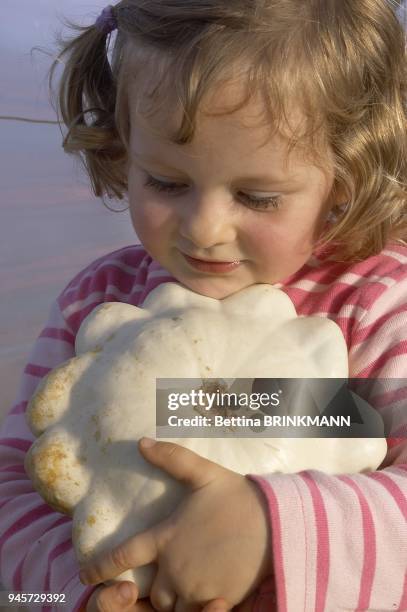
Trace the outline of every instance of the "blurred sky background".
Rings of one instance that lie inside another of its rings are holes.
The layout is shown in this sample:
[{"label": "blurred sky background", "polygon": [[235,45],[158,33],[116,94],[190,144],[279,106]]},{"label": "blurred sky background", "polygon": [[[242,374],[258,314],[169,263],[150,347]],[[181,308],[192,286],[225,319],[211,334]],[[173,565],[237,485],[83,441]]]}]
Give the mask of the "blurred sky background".
[{"label": "blurred sky background", "polygon": [[[91,192],[88,181],[79,163],[62,151],[62,138],[59,126],[0,120],[0,171],[1,193],[0,254],[0,417],[10,409],[17,393],[17,386],[31,346],[45,323],[51,303],[73,276],[94,259],[110,251],[138,241],[131,226],[128,212],[117,214],[109,211]],[[107,0],[1,0],[0,41],[0,115],[15,115],[40,119],[57,119],[49,102],[46,74],[53,58],[39,51],[30,52],[33,47],[42,47],[53,55],[56,51],[54,43],[56,32],[67,32],[62,21],[64,17],[82,24],[91,24],[107,4]],[[111,207],[123,208],[123,202],[111,202]]]},{"label": "blurred sky background", "polygon": [[[17,386],[31,347],[46,321],[51,303],[73,276],[94,259],[108,252],[138,241],[131,224],[128,212],[112,213],[93,195],[81,165],[62,151],[62,138],[59,126],[0,120],[0,182],[1,186],[0,259],[0,418],[9,411],[17,393]],[[52,58],[37,50],[30,53],[31,47],[42,47],[55,55],[54,37],[58,31],[68,32],[60,18],[64,17],[82,24],[92,23],[107,3],[103,0],[1,0],[0,41],[0,115],[56,120],[56,115],[48,100],[48,86],[46,77]],[[121,209],[128,204],[108,200],[109,207]]]}]

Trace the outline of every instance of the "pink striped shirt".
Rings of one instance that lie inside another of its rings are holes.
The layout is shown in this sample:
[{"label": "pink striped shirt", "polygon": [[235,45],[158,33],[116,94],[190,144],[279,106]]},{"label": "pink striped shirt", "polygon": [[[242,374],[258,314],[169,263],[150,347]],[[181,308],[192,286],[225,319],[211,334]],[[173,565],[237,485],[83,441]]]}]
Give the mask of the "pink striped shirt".
[{"label": "pink striped shirt", "polygon": [[[407,506],[407,446],[405,417],[407,398],[406,386],[390,380],[407,378],[407,248],[392,244],[378,255],[357,263],[335,263],[321,253],[312,257],[298,272],[276,285],[289,295],[299,315],[315,315],[332,319],[341,327],[349,349],[350,377],[390,378],[388,387],[375,397],[375,406],[391,426],[388,452],[379,470],[372,473],[332,476],[313,469],[292,474],[247,475],[261,488],[267,501],[272,535],[271,555],[275,576],[260,587],[254,607],[255,612],[277,609],[282,612],[331,612],[343,610],[407,610],[407,547],[406,528]],[[140,305],[151,290],[161,283],[176,280],[146,253],[141,244],[124,248],[97,259],[73,278],[51,307],[48,321],[33,347],[21,381],[18,396],[0,431],[0,557],[1,581],[12,591],[66,593],[69,610],[78,610],[93,588],[81,585],[71,541],[71,519],[52,510],[33,489],[23,467],[25,454],[34,439],[25,422],[25,409],[40,380],[53,368],[74,356],[74,342],[80,324],[96,305],[110,300]]]}]

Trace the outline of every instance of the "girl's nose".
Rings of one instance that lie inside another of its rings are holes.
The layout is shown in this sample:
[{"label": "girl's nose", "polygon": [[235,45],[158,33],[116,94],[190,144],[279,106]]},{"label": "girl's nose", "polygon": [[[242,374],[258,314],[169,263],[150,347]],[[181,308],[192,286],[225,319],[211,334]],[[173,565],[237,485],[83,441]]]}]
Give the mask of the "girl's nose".
[{"label": "girl's nose", "polygon": [[215,196],[208,195],[204,196],[199,196],[184,201],[179,213],[179,233],[192,244],[201,249],[207,249],[216,245],[234,242],[236,238],[236,229],[235,222],[233,218],[233,203],[227,197],[221,195]]}]

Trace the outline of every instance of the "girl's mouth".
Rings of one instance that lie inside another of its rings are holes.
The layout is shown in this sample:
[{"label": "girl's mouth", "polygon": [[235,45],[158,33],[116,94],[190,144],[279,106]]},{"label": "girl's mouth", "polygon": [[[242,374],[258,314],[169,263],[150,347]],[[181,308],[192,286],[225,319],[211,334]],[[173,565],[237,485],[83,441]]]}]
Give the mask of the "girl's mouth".
[{"label": "girl's mouth", "polygon": [[230,271],[234,270],[240,266],[242,262],[241,261],[223,262],[211,262],[199,260],[182,253],[183,256],[189,265],[195,269],[205,272],[218,273],[230,272]]}]

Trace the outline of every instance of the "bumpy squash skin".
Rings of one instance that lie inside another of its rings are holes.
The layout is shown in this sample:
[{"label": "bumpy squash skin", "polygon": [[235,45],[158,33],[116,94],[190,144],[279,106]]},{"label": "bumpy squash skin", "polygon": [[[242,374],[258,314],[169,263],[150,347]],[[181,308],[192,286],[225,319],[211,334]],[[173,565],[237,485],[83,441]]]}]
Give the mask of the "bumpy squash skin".
[{"label": "bumpy squash skin", "polygon": [[[194,293],[177,283],[165,283],[151,292],[141,308],[121,303],[104,303],[94,309],[82,323],[76,338],[76,356],[53,370],[41,381],[27,408],[27,421],[36,438],[26,457],[25,467],[36,489],[52,508],[73,517],[73,543],[79,562],[84,561],[160,521],[171,513],[184,495],[184,487],[144,460],[137,448],[137,441],[144,435],[155,437],[155,378],[217,378],[222,379],[288,377],[347,378],[347,349],[341,330],[330,320],[317,317],[298,318],[293,305],[285,294],[269,285],[257,284],[220,301]],[[375,469],[381,462],[387,450],[385,439],[348,439],[232,438],[226,439],[182,438],[174,441],[238,473],[294,472],[303,469],[320,469],[328,473],[357,472]],[[123,574],[116,579],[135,580],[142,597],[148,596],[156,568],[152,564]]]}]

